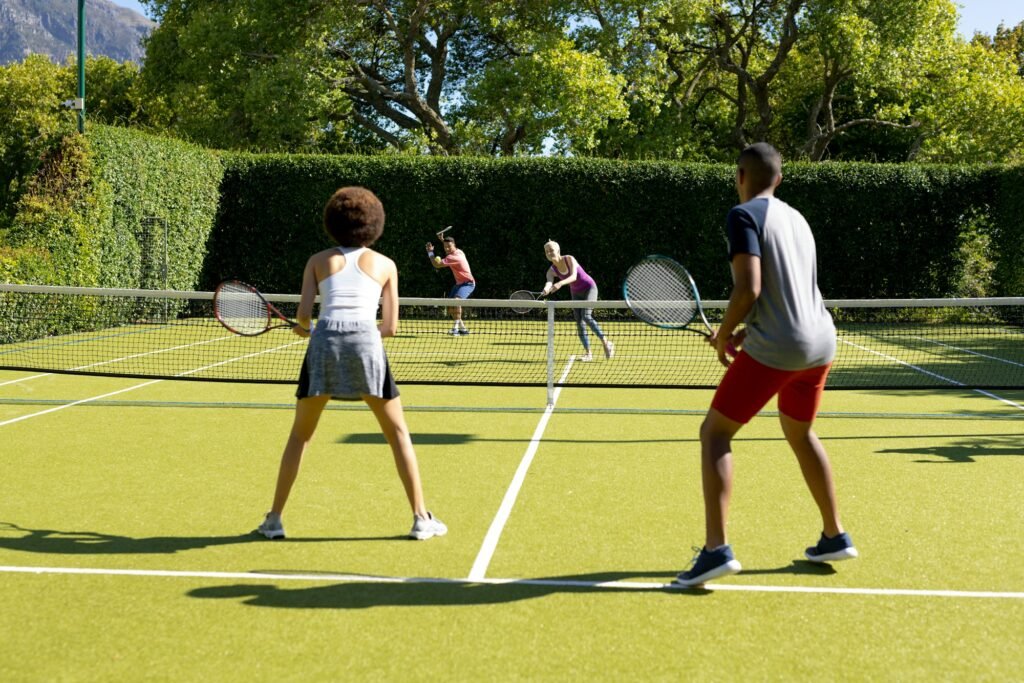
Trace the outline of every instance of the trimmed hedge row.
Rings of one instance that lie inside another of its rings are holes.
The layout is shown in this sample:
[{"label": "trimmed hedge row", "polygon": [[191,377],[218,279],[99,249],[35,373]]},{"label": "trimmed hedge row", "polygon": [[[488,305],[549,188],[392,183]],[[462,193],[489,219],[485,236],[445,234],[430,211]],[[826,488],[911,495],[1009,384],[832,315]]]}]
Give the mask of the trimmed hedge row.
[{"label": "trimmed hedge row", "polygon": [[[504,297],[517,288],[540,289],[547,265],[541,245],[551,237],[596,277],[604,298],[619,298],[618,286],[629,266],[647,253],[664,253],[679,259],[691,270],[705,298],[725,298],[730,288],[723,223],[726,212],[736,202],[732,166],[574,159],[522,159],[512,160],[424,158],[226,155],[220,214],[204,273],[205,286],[232,275],[251,280],[266,291],[297,291],[307,255],[330,244],[320,230],[320,209],[336,187],[353,184],[369,187],[381,197],[388,215],[385,233],[377,247],[397,261],[405,296],[441,296],[451,284],[451,275],[428,266],[423,246],[441,226],[454,225],[451,234],[466,252],[478,282],[476,297]],[[1021,170],[1002,167],[857,164],[788,164],[778,195],[804,212],[816,234],[821,288],[827,298],[926,297],[1024,294],[1024,257],[1020,248],[1022,204]]]},{"label": "trimmed hedge row", "polygon": [[52,149],[26,194],[19,200],[17,212],[0,251],[0,278],[7,282],[107,287],[193,289],[199,285],[201,268],[207,254],[207,240],[214,225],[219,201],[219,183],[224,170],[216,154],[178,140],[123,129],[96,125],[85,136],[69,135]]},{"label": "trimmed hedge row", "polygon": [[[174,289],[208,289],[227,276],[244,279],[269,292],[297,292],[307,255],[330,244],[320,227],[321,208],[336,187],[355,184],[371,188],[382,198],[389,218],[378,248],[398,262],[403,296],[441,296],[453,282],[447,270],[436,271],[425,261],[424,246],[446,224],[468,256],[479,284],[475,297],[502,298],[518,288],[540,289],[547,266],[542,247],[547,238],[556,240],[597,278],[603,298],[620,298],[619,284],[629,266],[648,253],[664,253],[679,259],[691,270],[705,298],[725,298],[730,288],[723,220],[736,199],[732,166],[578,159],[512,159],[219,154],[176,140],[105,126],[92,126],[87,137],[69,136],[49,157],[21,203],[12,227],[0,236],[0,277],[3,281],[152,288],[165,286],[160,266],[165,250],[169,258],[166,285]],[[1024,167],[829,164],[788,164],[778,195],[804,212],[816,234],[821,288],[827,298],[1024,295]]]}]

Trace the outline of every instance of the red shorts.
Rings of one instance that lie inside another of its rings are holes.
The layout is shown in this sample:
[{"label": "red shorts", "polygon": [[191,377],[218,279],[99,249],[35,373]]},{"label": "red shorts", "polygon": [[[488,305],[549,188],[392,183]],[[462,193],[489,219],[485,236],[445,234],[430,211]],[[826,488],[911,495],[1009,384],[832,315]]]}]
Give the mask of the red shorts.
[{"label": "red shorts", "polygon": [[712,407],[733,421],[746,425],[777,393],[780,412],[795,420],[809,422],[815,418],[820,404],[825,383],[831,364],[803,370],[793,371],[774,369],[756,361],[745,352],[741,352],[733,361],[720,383],[713,398]]}]

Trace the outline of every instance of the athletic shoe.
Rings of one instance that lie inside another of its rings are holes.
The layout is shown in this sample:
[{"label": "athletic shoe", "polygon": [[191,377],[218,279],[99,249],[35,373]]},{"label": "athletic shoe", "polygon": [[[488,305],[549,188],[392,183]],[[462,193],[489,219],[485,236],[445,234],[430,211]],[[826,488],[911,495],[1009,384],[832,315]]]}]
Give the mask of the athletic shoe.
[{"label": "athletic shoe", "polygon": [[588,352],[579,357],[580,362],[591,362],[592,360],[592,353]]},{"label": "athletic shoe", "polygon": [[409,534],[410,538],[418,540],[425,540],[435,536],[444,536],[448,530],[445,524],[436,518],[428,511],[426,519],[414,514],[414,523]]},{"label": "athletic shoe", "polygon": [[460,332],[457,328],[452,328],[447,334],[451,336],[457,336],[461,333]]},{"label": "athletic shoe", "polygon": [[698,549],[694,548],[697,553],[693,559],[691,568],[677,575],[673,583],[686,587],[697,586],[716,578],[741,572],[741,564],[735,559],[730,545],[724,545],[710,551],[705,548]]},{"label": "athletic shoe", "polygon": [[615,350],[613,342],[607,341],[604,344],[604,352],[607,359],[613,358]]},{"label": "athletic shoe", "polygon": [[279,514],[271,512],[266,513],[264,521],[258,527],[255,531],[269,539],[280,539],[285,538],[285,531]]},{"label": "athletic shoe", "polygon": [[806,548],[805,555],[809,561],[821,563],[851,559],[858,557],[858,552],[854,546],[850,537],[847,533],[843,532],[829,539],[823,532],[816,546]]},{"label": "athletic shoe", "polygon": [[458,334],[463,335],[469,335],[470,331],[466,328],[461,328],[458,332]]}]

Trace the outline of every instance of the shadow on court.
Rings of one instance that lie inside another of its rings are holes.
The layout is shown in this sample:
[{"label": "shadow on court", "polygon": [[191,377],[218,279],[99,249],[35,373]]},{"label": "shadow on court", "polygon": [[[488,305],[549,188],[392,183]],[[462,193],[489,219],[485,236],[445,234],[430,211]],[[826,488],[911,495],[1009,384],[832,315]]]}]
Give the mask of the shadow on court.
[{"label": "shadow on court", "polygon": [[[252,532],[227,536],[175,536],[133,537],[85,531],[65,531],[45,529],[28,529],[12,523],[0,522],[0,549],[35,553],[69,555],[166,554],[211,547],[256,542],[271,542]],[[299,543],[408,540],[405,535],[380,537],[333,537],[275,540],[274,543]],[[9,535],[12,530],[20,535]]]},{"label": "shadow on court", "polygon": [[674,576],[678,569],[664,572],[616,572],[527,579],[497,584],[445,580],[413,579],[405,581],[349,581],[323,586],[288,588],[267,584],[241,584],[200,588],[189,591],[187,595],[198,598],[241,599],[242,604],[262,607],[312,609],[365,609],[375,607],[469,606],[507,603],[559,594],[628,593],[653,593],[673,597],[677,596],[694,597],[709,595],[712,591],[702,588],[664,588],[657,584],[646,590],[627,587],[603,586],[597,584],[647,577],[657,578],[663,582]]},{"label": "shadow on court", "polygon": [[779,575],[784,574],[806,576],[830,576],[837,573],[835,569],[829,564],[811,562],[806,560],[795,560],[789,565],[777,568],[759,569],[749,569],[745,568],[741,571],[741,575]]},{"label": "shadow on court", "polygon": [[[527,444],[531,442],[530,437],[514,438],[484,437],[473,434],[459,433],[414,433],[411,439],[416,446],[436,445],[449,446],[476,443],[518,443]],[[544,437],[543,443],[613,444],[650,443],[681,443],[694,442],[699,443],[699,439],[683,438],[621,439],[561,439]],[[337,439],[336,443],[356,445],[386,445],[386,440],[380,432],[374,433],[355,433],[347,434]]]},{"label": "shadow on court", "polygon": [[1024,456],[1024,445],[1019,436],[1008,436],[1001,438],[983,438],[951,445],[931,446],[885,449],[876,452],[883,454],[914,454],[932,456],[943,460],[915,460],[915,462],[932,464],[945,463],[970,463],[977,462],[976,458],[1012,456]]}]

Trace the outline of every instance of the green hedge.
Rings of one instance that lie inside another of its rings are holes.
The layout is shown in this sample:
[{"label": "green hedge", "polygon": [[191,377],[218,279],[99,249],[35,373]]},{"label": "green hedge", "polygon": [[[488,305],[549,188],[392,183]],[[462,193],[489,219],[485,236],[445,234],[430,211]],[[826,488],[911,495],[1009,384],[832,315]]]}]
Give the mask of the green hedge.
[{"label": "green hedge", "polygon": [[[478,282],[477,297],[504,297],[517,288],[540,289],[547,264],[541,246],[551,237],[598,279],[603,299],[620,297],[619,284],[629,266],[647,253],[664,253],[679,259],[691,270],[705,298],[724,298],[730,285],[723,225],[725,213],[736,202],[732,166],[572,159],[527,159],[511,160],[422,158],[228,155],[222,189],[221,210],[203,280],[208,287],[222,277],[238,276],[268,291],[297,291],[307,255],[330,244],[320,230],[320,209],[335,187],[351,184],[368,186],[382,198],[388,215],[386,231],[377,248],[397,260],[401,276],[401,294],[408,296],[440,296],[452,282],[448,271],[435,271],[426,263],[423,246],[439,228],[451,224],[459,246],[466,251]],[[819,253],[819,281],[828,298],[1024,295],[1020,245],[1022,188],[1019,168],[933,165],[829,164],[788,164],[778,196],[802,210],[814,229]]]},{"label": "green hedge", "polygon": [[4,235],[0,252],[0,278],[7,282],[87,286],[192,289],[197,287],[219,201],[219,185],[223,169],[218,157],[207,150],[176,140],[113,127],[91,126],[87,136],[73,135],[63,138],[48,154],[41,169],[18,204],[16,215]]},{"label": "green hedge", "polygon": [[[540,289],[547,265],[541,245],[554,238],[598,280],[603,298],[616,298],[627,267],[648,253],[664,253],[679,259],[691,270],[705,298],[725,298],[730,286],[723,221],[736,199],[731,166],[577,159],[510,159],[218,154],[183,142],[112,127],[92,126],[87,137],[70,136],[48,157],[9,230],[0,236],[0,276],[6,281],[155,288],[162,286],[163,228],[167,228],[168,286],[177,289],[209,288],[225,277],[240,277],[269,292],[298,292],[305,258],[329,244],[319,225],[325,199],[339,186],[357,184],[371,188],[382,198],[389,218],[378,248],[398,262],[404,296],[440,296],[451,286],[451,274],[429,267],[422,248],[446,224],[468,256],[478,281],[477,297],[505,297],[516,288]],[[821,288],[828,298],[1024,295],[1024,168],[996,166],[933,166],[825,163],[788,165],[778,195],[804,212],[816,233]]]}]

